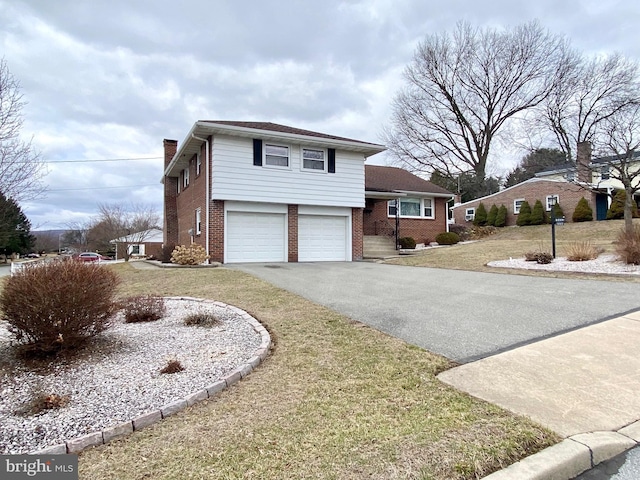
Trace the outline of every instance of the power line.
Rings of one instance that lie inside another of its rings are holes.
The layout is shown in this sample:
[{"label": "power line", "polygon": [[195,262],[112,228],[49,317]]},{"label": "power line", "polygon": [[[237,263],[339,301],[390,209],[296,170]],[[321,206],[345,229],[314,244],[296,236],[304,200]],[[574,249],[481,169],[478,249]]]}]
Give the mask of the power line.
[{"label": "power line", "polygon": [[81,188],[59,189],[47,189],[46,192],[56,192],[71,191],[92,190],[107,189],[130,188],[146,187],[151,186],[157,186],[161,184],[159,183],[157,184],[152,184],[130,185],[119,186],[103,187],[91,187]]},{"label": "power line", "polygon": [[69,160],[47,161],[43,161],[42,163],[52,164],[63,163],[85,163],[106,162],[129,161],[157,160],[164,158],[162,157],[141,157],[139,158],[124,158],[102,159],[98,159],[76,160]]}]

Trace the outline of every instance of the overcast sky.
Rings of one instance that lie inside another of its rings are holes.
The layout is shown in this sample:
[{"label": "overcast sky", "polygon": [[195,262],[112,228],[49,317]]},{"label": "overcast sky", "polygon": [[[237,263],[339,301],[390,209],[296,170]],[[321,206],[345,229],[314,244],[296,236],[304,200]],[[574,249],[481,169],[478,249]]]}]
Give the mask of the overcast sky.
[{"label": "overcast sky", "polygon": [[[26,102],[23,135],[41,151],[49,172],[45,179],[49,189],[43,198],[22,205],[35,230],[61,228],[94,216],[100,203],[141,203],[162,209],[162,139],[182,140],[197,119],[269,121],[380,144],[382,128],[389,119],[391,100],[402,84],[402,70],[411,59],[416,46],[427,34],[451,30],[460,19],[478,26],[508,27],[536,19],[551,32],[566,35],[577,49],[594,54],[617,51],[640,60],[640,2],[636,0],[539,0],[532,2],[505,0],[442,1],[428,0],[299,1],[285,0],[181,0],[80,1],[76,0],[0,0],[0,54],[22,87]],[[499,158],[502,165],[514,164],[517,158]],[[372,159],[376,164],[387,162],[383,153]]]}]

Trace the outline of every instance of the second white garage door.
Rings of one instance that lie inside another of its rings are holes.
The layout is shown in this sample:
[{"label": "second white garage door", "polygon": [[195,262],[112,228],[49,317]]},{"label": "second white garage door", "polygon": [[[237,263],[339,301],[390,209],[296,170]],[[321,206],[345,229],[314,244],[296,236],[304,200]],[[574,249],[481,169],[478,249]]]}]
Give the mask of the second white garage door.
[{"label": "second white garage door", "polygon": [[286,215],[276,213],[261,213],[229,211],[227,215],[226,234],[226,263],[249,262],[281,262],[286,261],[285,254]]},{"label": "second white garage door", "polygon": [[298,220],[298,261],[347,261],[347,217],[343,216],[308,215],[299,215]]}]

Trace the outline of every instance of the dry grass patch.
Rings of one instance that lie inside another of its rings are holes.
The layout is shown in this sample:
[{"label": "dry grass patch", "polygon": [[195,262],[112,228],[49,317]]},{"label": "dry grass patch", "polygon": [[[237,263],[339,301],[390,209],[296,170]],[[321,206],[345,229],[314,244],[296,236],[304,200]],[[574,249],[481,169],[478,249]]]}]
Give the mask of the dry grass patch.
[{"label": "dry grass patch", "polygon": [[248,311],[266,325],[276,343],[273,354],[251,375],[222,394],[133,435],[80,455],[80,478],[87,479],[198,478],[329,478],[334,479],[389,478],[476,479],[560,440],[554,434],[528,420],[463,394],[435,379],[437,373],[452,366],[448,360],[354,322],[341,315],[240,272],[225,269],[177,270],[134,270],[128,265],[115,266],[123,278],[120,294],[184,295],[220,300]]}]

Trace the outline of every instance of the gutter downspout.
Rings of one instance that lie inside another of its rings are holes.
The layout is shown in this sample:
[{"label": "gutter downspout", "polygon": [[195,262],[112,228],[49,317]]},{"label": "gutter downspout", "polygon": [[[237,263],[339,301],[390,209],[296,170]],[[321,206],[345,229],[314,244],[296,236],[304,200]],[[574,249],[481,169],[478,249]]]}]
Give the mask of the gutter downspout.
[{"label": "gutter downspout", "polygon": [[448,204],[448,202],[453,200],[455,204],[455,195],[451,197],[445,203],[445,207],[446,227],[446,233],[450,232],[450,220],[449,216],[451,209]]},{"label": "gutter downspout", "polygon": [[[201,138],[192,133],[191,136],[194,139],[201,141],[205,143],[205,173],[206,177],[205,182],[206,197],[205,214],[205,231],[206,237],[205,248],[207,256],[209,258],[210,250],[209,224],[210,222],[210,200],[209,171],[209,167],[210,147],[208,139]],[[209,259],[207,259],[207,263],[210,263]]]}]

